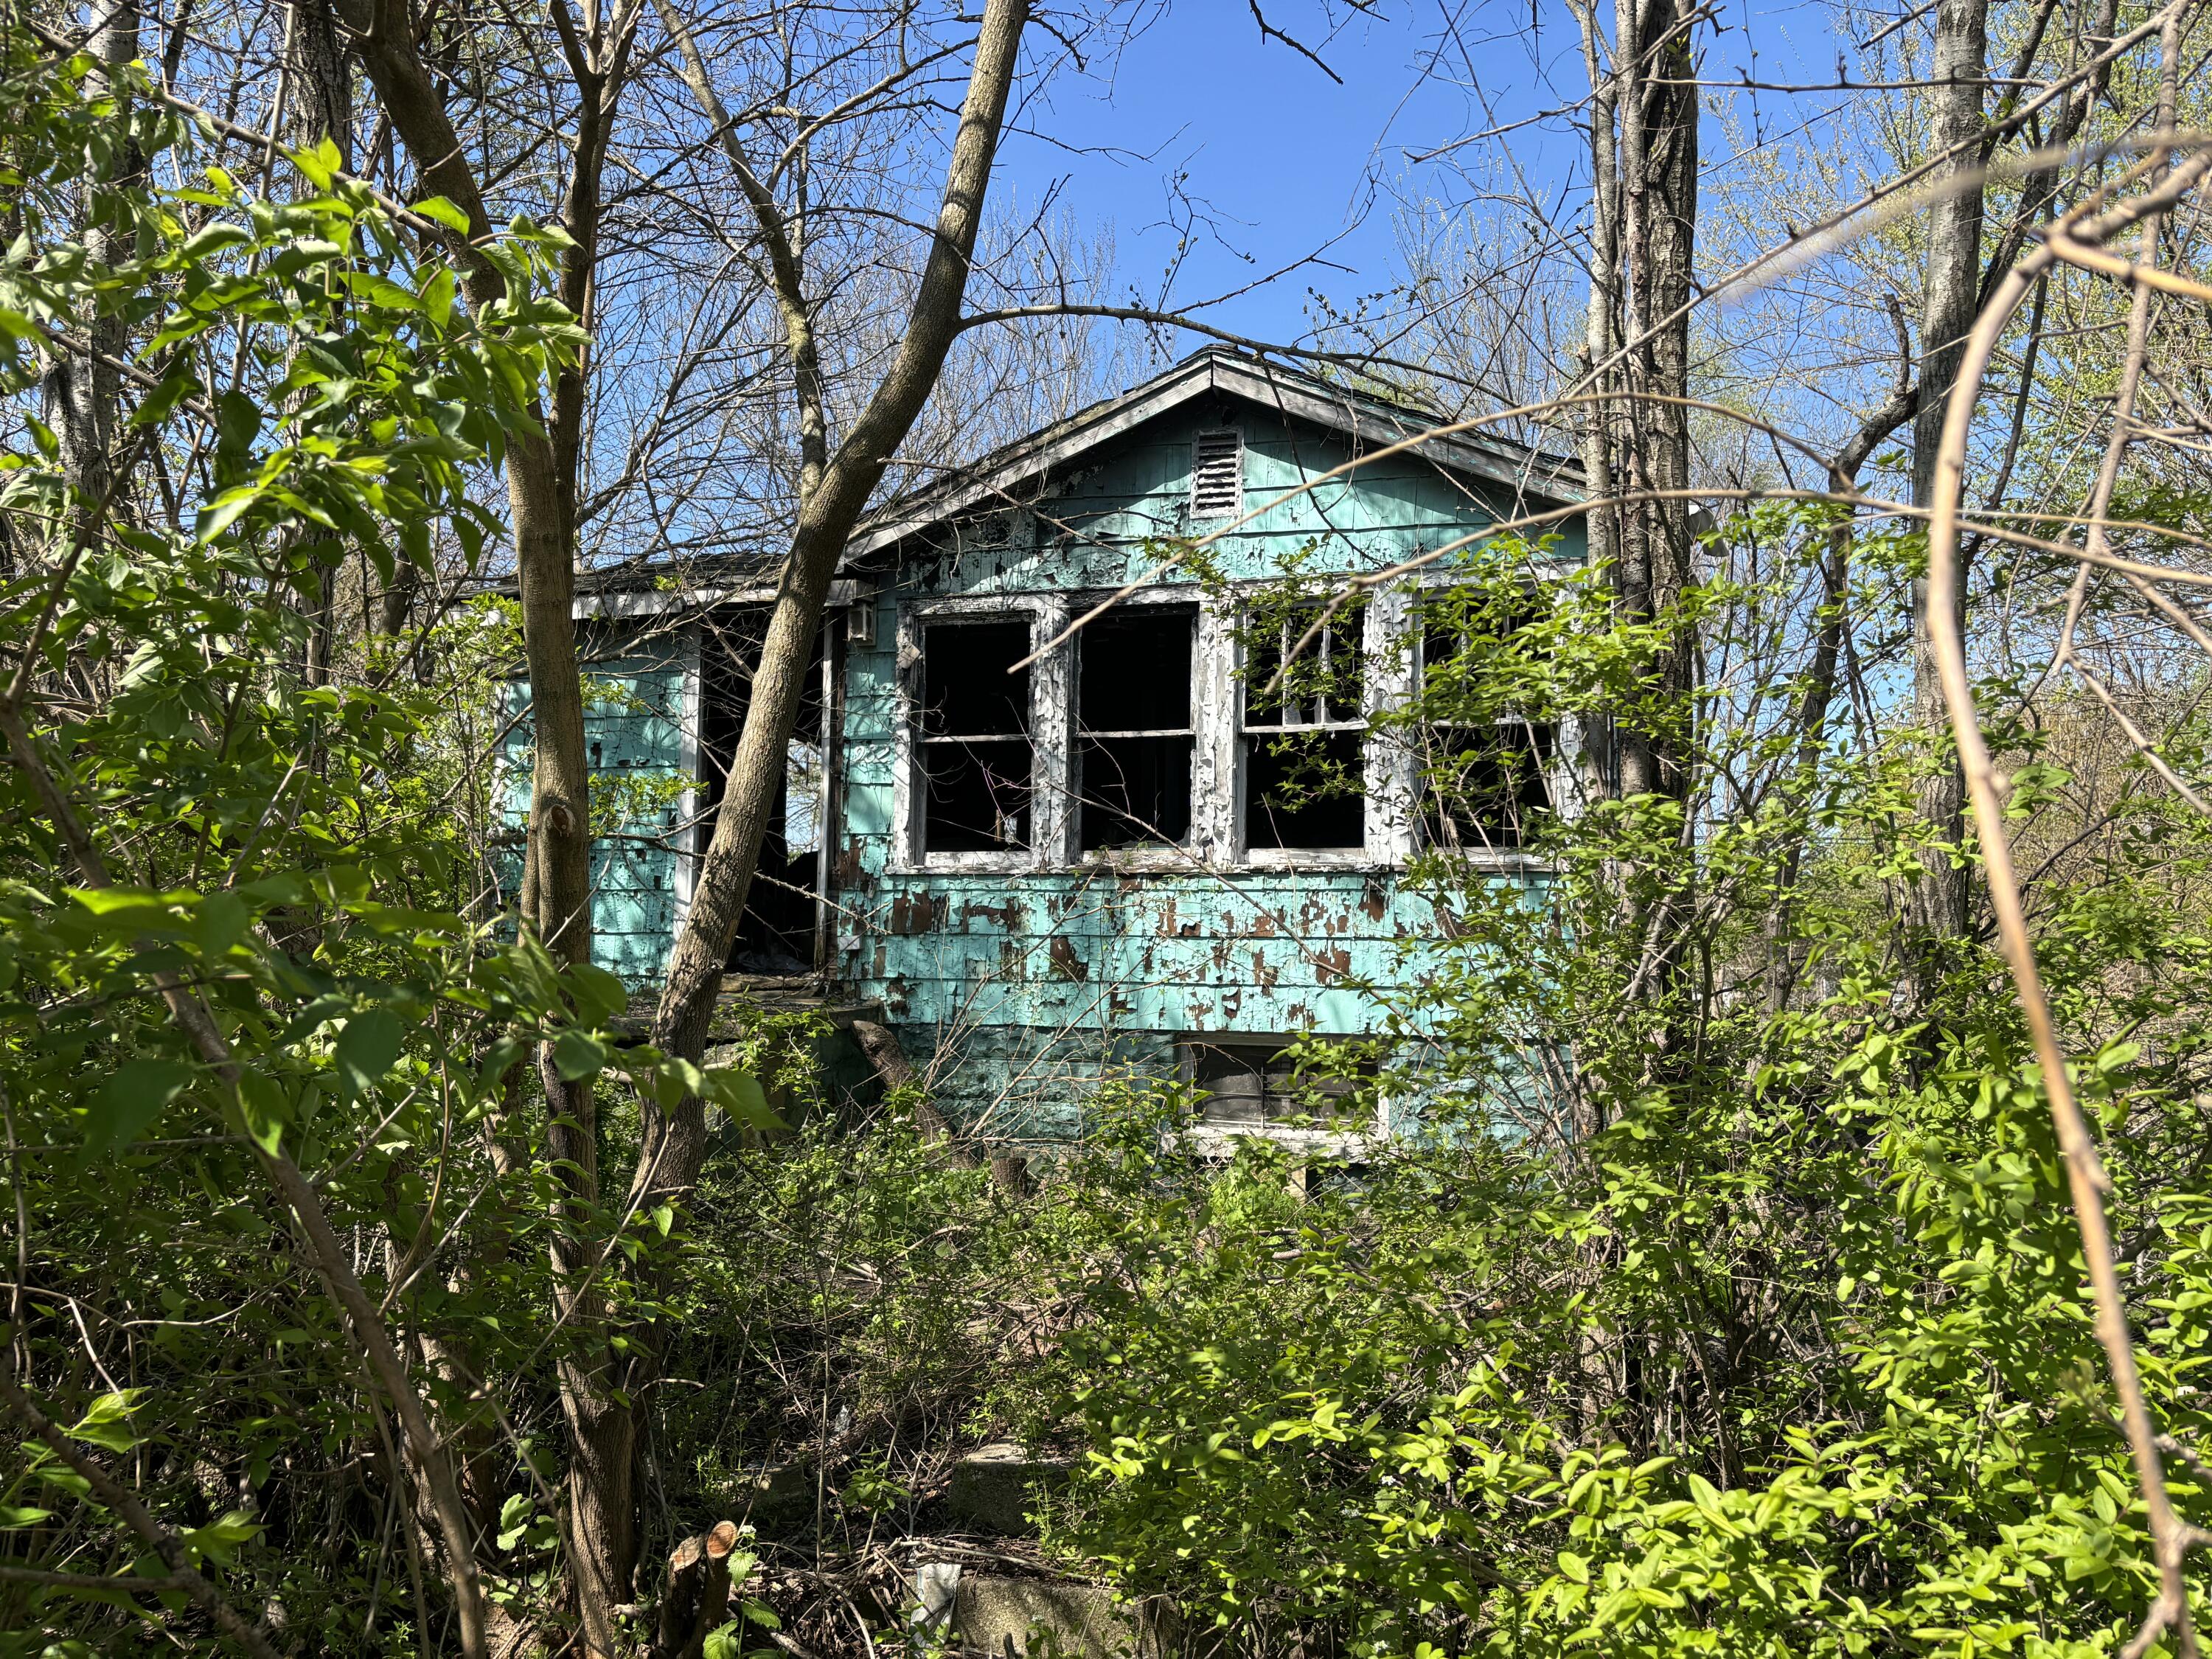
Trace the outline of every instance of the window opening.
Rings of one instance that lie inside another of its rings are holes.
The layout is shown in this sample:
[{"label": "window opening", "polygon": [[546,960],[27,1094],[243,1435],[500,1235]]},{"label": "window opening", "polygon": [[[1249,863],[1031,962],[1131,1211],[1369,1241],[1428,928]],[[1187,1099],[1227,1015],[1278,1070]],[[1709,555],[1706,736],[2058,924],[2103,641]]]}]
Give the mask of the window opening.
[{"label": "window opening", "polygon": [[787,850],[794,856],[817,854],[822,848],[826,776],[822,746],[808,738],[794,737],[787,742],[785,793],[784,831]]},{"label": "window opening", "polygon": [[1314,638],[1299,646],[1325,607],[1303,605],[1248,631],[1241,745],[1245,787],[1245,842],[1252,849],[1357,850],[1364,845],[1364,749],[1368,721],[1364,711],[1364,607],[1346,606],[1322,622]]},{"label": "window opening", "polygon": [[1200,1040],[1184,1045],[1191,1080],[1207,1097],[1199,1104],[1199,1121],[1206,1127],[1246,1127],[1302,1120],[1324,1126],[1341,1121],[1353,1112],[1359,1081],[1375,1074],[1372,1060],[1361,1060],[1353,1066],[1358,1077],[1298,1074],[1292,1046],[1282,1042]]},{"label": "window opening", "polygon": [[1195,731],[1193,708],[1193,658],[1197,613],[1193,608],[1145,605],[1120,608],[1090,623],[1078,637],[1078,777],[1080,848],[1086,852],[1119,847],[1182,844],[1190,834]]},{"label": "window opening", "polygon": [[[747,901],[726,966],[732,971],[773,976],[810,974],[816,966],[818,904],[829,784],[823,714],[822,639],[818,636],[781,779]],[[744,605],[708,612],[702,629],[701,741],[703,781],[702,819],[695,832],[696,853],[704,855],[742,729],[769,618],[767,607]]]},{"label": "window opening", "polygon": [[1419,736],[1425,746],[1424,835],[1430,844],[1448,851],[1519,848],[1524,844],[1535,815],[1553,806],[1550,775],[1559,751],[1557,726],[1531,720],[1517,711],[1484,708],[1468,675],[1478,672],[1482,640],[1451,621],[1431,619],[1421,634],[1422,704]]},{"label": "window opening", "polygon": [[1231,430],[1196,434],[1193,446],[1193,477],[1190,511],[1197,518],[1233,517],[1243,511],[1243,490],[1242,474],[1243,446],[1241,432]]},{"label": "window opening", "polygon": [[1030,671],[1008,672],[1030,651],[1030,625],[1026,615],[1018,618],[942,618],[922,623],[922,668],[916,745],[923,852],[999,852],[1024,848],[1030,843],[1034,758],[1030,730]]}]

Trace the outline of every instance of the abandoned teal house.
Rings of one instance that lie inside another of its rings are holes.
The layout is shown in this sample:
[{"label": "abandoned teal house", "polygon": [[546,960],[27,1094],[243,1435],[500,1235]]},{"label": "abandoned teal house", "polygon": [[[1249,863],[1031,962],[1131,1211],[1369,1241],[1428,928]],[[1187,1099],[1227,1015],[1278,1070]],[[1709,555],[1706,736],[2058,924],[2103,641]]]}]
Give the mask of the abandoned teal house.
[{"label": "abandoned teal house", "polygon": [[[1224,1134],[1267,1121],[1279,1077],[1269,1060],[1297,1033],[1365,1033],[1378,1016],[1357,981],[1403,972],[1441,924],[1401,872],[1425,840],[1449,836],[1504,881],[1536,881],[1510,820],[1468,823],[1425,809],[1418,759],[1369,721],[1414,685],[1428,642],[1407,635],[1414,586],[1449,579],[1443,564],[1378,585],[1368,602],[1320,623],[1317,608],[1255,628],[1250,604],[1285,576],[1378,572],[1518,516],[1551,512],[1562,565],[1582,556],[1573,464],[1479,433],[1431,438],[1280,501],[1290,491],[1435,425],[1430,416],[1225,350],[1211,350],[878,509],[850,541],[822,636],[817,686],[791,746],[783,810],[729,967],[749,988],[802,991],[887,1024],[949,1114],[987,1136],[1051,1138],[1075,1131],[1086,1090],[1118,1069],[1194,1077],[1214,1092],[1208,1115]],[[772,591],[765,576],[695,563],[594,572],[580,602],[601,696],[590,738],[594,764],[647,804],[600,845],[596,917],[600,961],[643,990],[660,971],[744,710],[746,672]],[[1512,807],[1557,797],[1572,737],[1531,727]],[[1305,655],[1331,668],[1318,690],[1266,691],[1284,643],[1311,631]],[[1315,794],[1291,775],[1317,760],[1348,787]],[[1128,584],[1141,584],[1070,637],[1068,624]],[[1199,556],[1169,557],[1182,539],[1218,532]]]}]

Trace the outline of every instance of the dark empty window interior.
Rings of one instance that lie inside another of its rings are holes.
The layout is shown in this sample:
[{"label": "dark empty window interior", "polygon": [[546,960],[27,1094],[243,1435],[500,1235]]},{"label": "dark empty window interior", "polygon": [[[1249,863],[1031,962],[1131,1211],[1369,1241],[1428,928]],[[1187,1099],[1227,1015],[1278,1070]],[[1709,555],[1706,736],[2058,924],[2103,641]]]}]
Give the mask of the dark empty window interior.
[{"label": "dark empty window interior", "polygon": [[1245,791],[1245,841],[1249,848],[1280,849],[1358,849],[1364,841],[1363,614],[1354,607],[1325,618],[1320,608],[1300,608],[1247,630],[1242,749]]},{"label": "dark empty window interior", "polygon": [[[819,639],[787,750],[786,769],[727,964],[733,972],[796,976],[816,967],[820,887],[826,874],[824,829],[829,811],[823,714],[822,643]],[[704,854],[745,715],[768,618],[764,606],[711,611],[704,620],[702,659],[703,807],[696,847]]]},{"label": "dark empty window interior", "polygon": [[1535,814],[1553,806],[1549,778],[1559,750],[1556,726],[1531,721],[1515,713],[1471,709],[1454,719],[1451,669],[1470,649],[1466,635],[1453,628],[1432,626],[1421,637],[1425,680],[1437,713],[1423,723],[1425,779],[1423,828],[1431,844],[1449,851],[1522,847]]},{"label": "dark empty window interior", "polygon": [[1183,607],[1138,606],[1118,609],[1089,624],[1079,636],[1078,760],[1081,848],[1086,852],[1118,847],[1182,843],[1188,836],[1192,817],[1192,767],[1195,740],[1193,712],[1193,654],[1196,612]]},{"label": "dark empty window interior", "polygon": [[[1253,1126],[1299,1120],[1325,1122],[1339,1120],[1352,1109],[1349,1099],[1358,1085],[1352,1078],[1298,1073],[1292,1048],[1279,1042],[1198,1042],[1186,1045],[1191,1079],[1206,1096],[1200,1103],[1200,1121],[1215,1127]],[[1372,1064],[1364,1062],[1355,1069],[1371,1076]]]},{"label": "dark empty window interior", "polygon": [[1025,615],[1015,617],[934,619],[923,623],[918,749],[922,843],[925,853],[998,852],[1025,848],[1030,842],[1034,759],[1030,730],[1030,672],[1009,672],[1031,650],[1030,623]]}]

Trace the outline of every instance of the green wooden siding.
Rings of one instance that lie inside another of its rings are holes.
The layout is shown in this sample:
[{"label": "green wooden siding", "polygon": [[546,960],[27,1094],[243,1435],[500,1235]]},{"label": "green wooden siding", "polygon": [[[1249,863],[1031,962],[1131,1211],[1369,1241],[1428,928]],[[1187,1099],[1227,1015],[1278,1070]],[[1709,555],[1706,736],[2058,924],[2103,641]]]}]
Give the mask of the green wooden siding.
[{"label": "green wooden siding", "polygon": [[[592,769],[596,841],[592,862],[592,960],[638,989],[654,986],[664,971],[677,921],[678,858],[672,844],[680,804],[669,797],[685,782],[687,677],[694,671],[689,635],[657,641],[652,647],[586,661],[586,752]],[[506,753],[507,821],[519,830],[527,808],[532,744],[526,682],[514,683],[511,706],[522,714],[510,730]],[[511,857],[501,878],[510,894],[520,885],[520,859]]]},{"label": "green wooden siding", "polygon": [[[1364,1033],[1377,1028],[1379,1012],[1358,982],[1395,983],[1421,970],[1438,918],[1383,862],[1359,867],[1123,873],[1097,867],[1013,874],[896,869],[895,857],[896,647],[904,607],[951,596],[1111,589],[1152,568],[1141,538],[1186,534],[1193,433],[1235,422],[1245,433],[1245,499],[1254,507],[1347,458],[1341,439],[1243,409],[1157,421],[1038,506],[1079,535],[1019,521],[1006,545],[913,557],[878,602],[872,646],[847,659],[839,901],[840,975],[858,995],[882,1000],[912,1053],[945,1045],[936,1086],[955,1113],[995,1133],[1046,1138],[1078,1133],[1084,1097],[1103,1075],[1171,1068],[1177,1033]],[[1412,459],[1377,465],[1269,511],[1212,548],[1214,566],[1231,580],[1266,579],[1297,556],[1311,570],[1373,570],[1506,517],[1503,494],[1477,493]],[[1562,538],[1561,559],[1582,557],[1578,531]],[[1190,578],[1170,572],[1163,580],[1199,592]]]}]

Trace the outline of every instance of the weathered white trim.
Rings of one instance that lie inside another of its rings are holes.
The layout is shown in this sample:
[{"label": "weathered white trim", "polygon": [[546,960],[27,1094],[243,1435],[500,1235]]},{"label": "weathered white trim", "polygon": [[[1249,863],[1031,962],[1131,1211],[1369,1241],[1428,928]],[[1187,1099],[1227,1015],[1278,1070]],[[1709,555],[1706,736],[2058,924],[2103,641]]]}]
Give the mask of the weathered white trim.
[{"label": "weathered white trim", "polygon": [[[776,600],[781,590],[773,584],[743,586],[709,586],[669,591],[653,590],[586,592],[576,596],[572,613],[574,619],[629,619],[660,616],[690,610],[702,610],[722,605],[770,604]],[[830,584],[825,610],[852,606],[858,596],[858,583],[852,579],[837,579]]]},{"label": "weathered white trim", "polygon": [[1412,607],[1402,587],[1378,591],[1369,603],[1364,641],[1365,709],[1371,724],[1363,752],[1365,787],[1364,833],[1366,849],[1387,860],[1402,861],[1417,850],[1419,816],[1418,762],[1401,733],[1377,732],[1371,723],[1376,716],[1404,708],[1414,696],[1417,647],[1407,634]]},{"label": "weathered white trim", "polygon": [[1030,678],[1032,761],[1031,847],[1017,852],[927,852],[923,844],[923,823],[914,732],[921,667],[921,628],[927,620],[942,617],[1029,615],[1032,650],[1066,624],[1065,601],[1054,594],[1024,593],[1018,595],[965,595],[908,602],[899,606],[894,684],[894,763],[891,872],[901,875],[944,871],[1022,872],[1053,868],[1065,862],[1067,721],[1066,653],[1064,647],[1033,665]]},{"label": "weathered white trim", "polygon": [[[1334,429],[1379,449],[1444,422],[1409,409],[1393,420],[1382,412],[1383,406],[1328,391],[1310,378],[1233,358],[1202,354],[1153,380],[988,457],[957,483],[930,486],[885,506],[883,518],[862,525],[848,542],[846,557],[865,557],[944,520],[988,503],[1003,503],[1034,481],[1140,424],[1209,392],[1222,392],[1263,409]],[[1581,501],[1584,491],[1559,469],[1576,463],[1473,434],[1422,441],[1409,453],[1561,505]]]},{"label": "weathered white trim", "polygon": [[1242,814],[1237,746],[1241,689],[1237,676],[1237,605],[1215,599],[1201,605],[1197,634],[1194,716],[1197,735],[1194,759],[1193,850],[1211,864],[1224,867],[1234,861]]},{"label": "weathered white trim", "polygon": [[693,823],[702,808],[699,786],[703,744],[702,645],[701,630],[696,623],[684,629],[679,646],[684,668],[680,707],[678,766],[688,782],[678,801],[677,823],[690,826],[677,847],[673,879],[674,924],[678,933],[684,925],[694,893],[700,856],[696,842],[705,830]]},{"label": "weathered white trim", "polygon": [[[1032,837],[1038,870],[1076,863],[1080,819],[1073,800],[1074,654],[1064,646],[1042,656],[1031,668],[1032,799]],[[1063,630],[1070,618],[1068,602],[1063,594],[1040,594],[1032,608],[1032,651]]]}]

